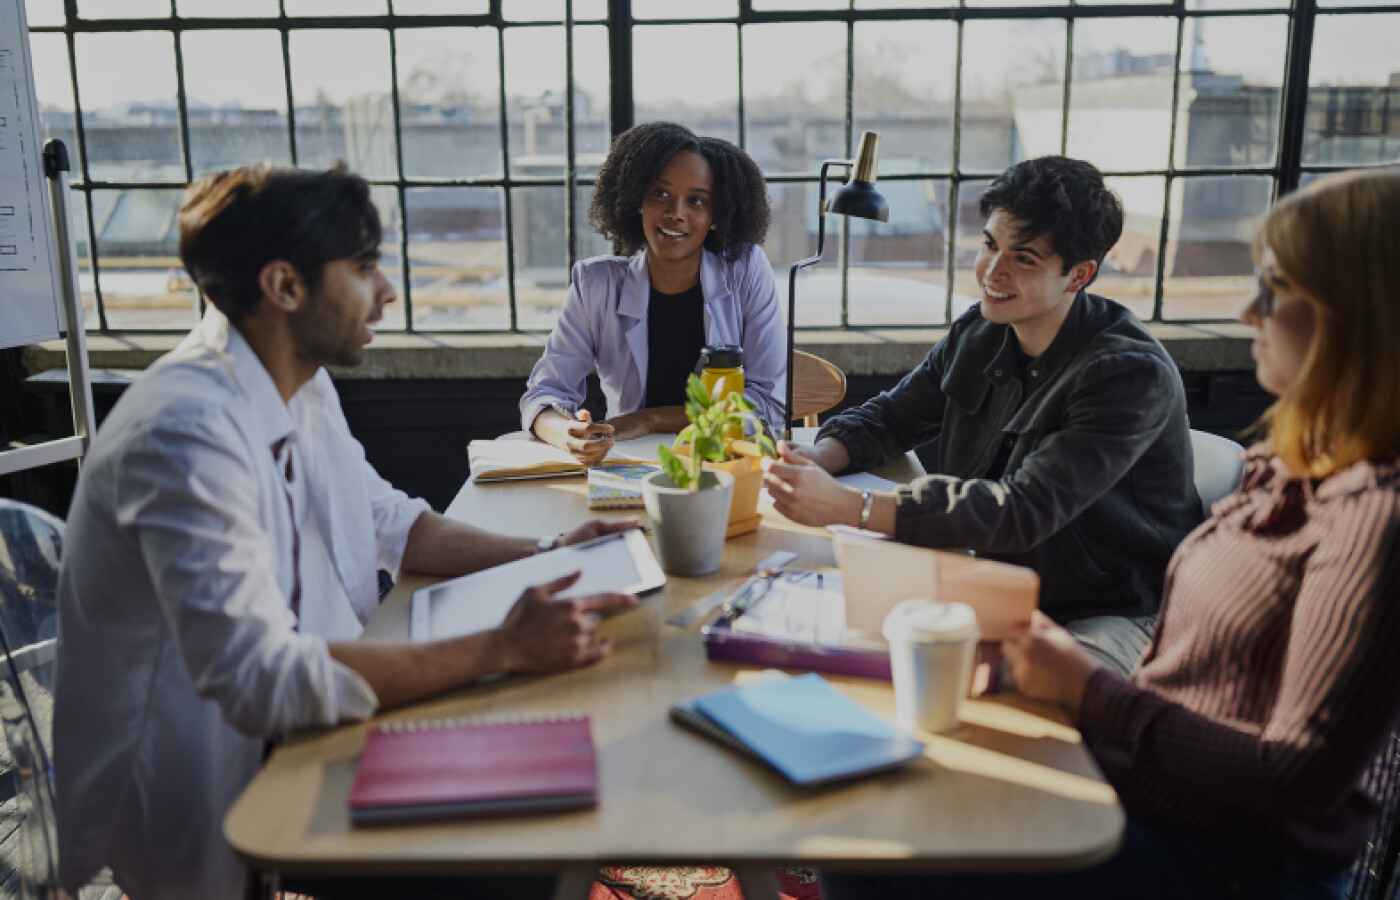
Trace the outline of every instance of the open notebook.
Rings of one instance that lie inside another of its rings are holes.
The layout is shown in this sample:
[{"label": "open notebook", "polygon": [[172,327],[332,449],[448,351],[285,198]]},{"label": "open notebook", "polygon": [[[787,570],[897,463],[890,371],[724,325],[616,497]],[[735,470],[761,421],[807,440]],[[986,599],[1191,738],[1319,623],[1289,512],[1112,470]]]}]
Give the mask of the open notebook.
[{"label": "open notebook", "polygon": [[[467,445],[471,478],[475,482],[515,480],[585,474],[586,468],[565,451],[534,439],[523,432],[517,432],[492,440],[474,440]],[[663,443],[670,445],[676,435],[653,434],[634,440],[617,442],[604,460],[604,464],[615,464],[658,461],[657,446]]]}]

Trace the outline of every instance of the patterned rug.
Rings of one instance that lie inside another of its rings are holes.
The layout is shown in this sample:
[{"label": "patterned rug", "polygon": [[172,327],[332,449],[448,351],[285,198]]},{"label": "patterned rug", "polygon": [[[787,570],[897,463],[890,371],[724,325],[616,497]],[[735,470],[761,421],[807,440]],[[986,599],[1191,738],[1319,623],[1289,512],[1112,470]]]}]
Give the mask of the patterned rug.
[{"label": "patterned rug", "polygon": [[[737,880],[729,869],[720,867],[693,867],[671,868],[649,867],[602,867],[590,893],[589,900],[744,900]],[[816,870],[795,868],[779,870],[779,889],[782,900],[821,900]]]}]

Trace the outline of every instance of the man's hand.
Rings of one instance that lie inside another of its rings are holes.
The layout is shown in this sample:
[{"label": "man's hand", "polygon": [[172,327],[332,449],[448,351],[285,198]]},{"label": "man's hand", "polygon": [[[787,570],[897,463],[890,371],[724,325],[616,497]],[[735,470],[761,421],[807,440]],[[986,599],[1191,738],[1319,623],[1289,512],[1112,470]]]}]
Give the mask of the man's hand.
[{"label": "man's hand", "polygon": [[603,611],[634,606],[638,600],[633,594],[603,593],[559,600],[555,595],[577,583],[582,573],[576,572],[549,583],[528,588],[517,601],[497,631],[501,646],[500,667],[503,671],[517,673],[544,673],[561,671],[595,662],[608,654],[613,646],[610,640],[596,640],[596,634]]},{"label": "man's hand", "polygon": [[590,412],[582,409],[579,414],[581,421],[569,421],[565,428],[563,448],[581,464],[591,467],[603,461],[616,440],[613,426],[605,422],[598,423],[592,422]]},{"label": "man's hand", "polygon": [[1100,665],[1082,649],[1073,636],[1037,609],[1029,626],[1017,628],[1004,639],[1001,646],[1018,690],[1029,698],[1059,702],[1072,713],[1078,713],[1090,675]]},{"label": "man's hand", "polygon": [[850,466],[851,460],[850,455],[843,443],[835,438],[825,437],[813,445],[801,445],[786,441],[780,442],[779,449],[782,455],[811,462],[832,475],[844,472]]},{"label": "man's hand", "polygon": [[636,527],[638,522],[635,518],[619,521],[609,522],[601,520],[591,520],[566,533],[561,536],[557,546],[562,547],[582,543],[606,535],[621,532]]},{"label": "man's hand", "polygon": [[817,526],[835,524],[858,525],[862,504],[862,492],[841,484],[810,458],[798,454],[793,446],[785,442],[777,459],[763,459],[762,464],[765,474],[764,479],[777,511],[798,524]]}]

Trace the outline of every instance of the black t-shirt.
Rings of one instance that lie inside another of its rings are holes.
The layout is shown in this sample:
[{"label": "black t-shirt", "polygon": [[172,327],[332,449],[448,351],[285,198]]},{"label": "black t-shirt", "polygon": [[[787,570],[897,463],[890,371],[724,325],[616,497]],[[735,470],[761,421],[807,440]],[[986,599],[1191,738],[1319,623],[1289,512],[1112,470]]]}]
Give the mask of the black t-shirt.
[{"label": "black t-shirt", "polygon": [[704,301],[701,285],[697,284],[681,294],[665,294],[651,288],[647,322],[648,340],[648,364],[645,401],[646,408],[684,405],[687,379],[694,370],[705,342],[703,307]]},{"label": "black t-shirt", "polygon": [[[1016,435],[1010,432],[1005,432],[1002,436],[1001,442],[996,456],[983,477],[992,480],[999,480],[1004,476],[1009,457],[1016,444]],[[1018,408],[1024,404],[1027,392],[1024,387],[1024,374],[1035,359],[1024,353],[1018,345],[1015,349],[1019,373],[1023,384],[1022,396]]]}]

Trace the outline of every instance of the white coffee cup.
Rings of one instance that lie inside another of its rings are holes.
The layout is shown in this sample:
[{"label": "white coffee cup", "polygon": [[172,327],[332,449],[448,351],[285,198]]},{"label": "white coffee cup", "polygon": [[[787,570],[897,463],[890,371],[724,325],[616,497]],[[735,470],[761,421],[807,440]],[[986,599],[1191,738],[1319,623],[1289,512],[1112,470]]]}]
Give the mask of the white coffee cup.
[{"label": "white coffee cup", "polygon": [[909,731],[945,732],[958,727],[961,702],[966,693],[980,633],[974,609],[964,603],[915,598],[898,603],[884,620],[882,632],[889,646],[896,703],[897,720],[900,727]]}]

